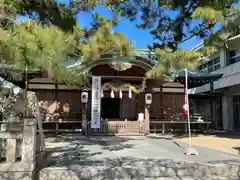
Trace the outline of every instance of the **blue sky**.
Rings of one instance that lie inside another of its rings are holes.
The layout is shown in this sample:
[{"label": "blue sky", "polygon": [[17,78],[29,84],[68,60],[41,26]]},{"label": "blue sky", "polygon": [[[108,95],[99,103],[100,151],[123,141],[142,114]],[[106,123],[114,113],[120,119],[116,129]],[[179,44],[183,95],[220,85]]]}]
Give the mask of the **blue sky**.
[{"label": "blue sky", "polygon": [[[140,19],[134,20],[136,21],[131,21],[125,18],[121,18],[118,26],[113,28],[114,31],[125,33],[126,37],[130,40],[133,41],[133,46],[136,48],[146,48],[153,43],[153,39],[148,30],[144,30],[136,28],[136,24],[142,21]],[[77,18],[79,23],[81,27],[90,27],[90,24],[92,20],[92,17],[91,12],[82,12],[78,14]],[[185,49],[190,49],[200,43],[201,41],[199,38],[195,37],[181,44],[180,48]],[[96,12],[108,18],[110,18],[113,16],[111,12],[103,7],[104,6],[97,6],[94,10],[93,12]],[[17,19],[21,21],[27,20],[29,18],[25,17],[18,17]],[[66,2],[65,3],[69,0],[57,0],[62,2]],[[174,12],[168,12],[172,15],[174,15]]]},{"label": "blue sky", "polygon": [[[121,18],[118,26],[113,28],[114,31],[121,32],[125,33],[125,34],[127,38],[128,39],[133,41],[133,45],[137,48],[146,48],[153,43],[153,39],[151,35],[148,30],[144,30],[136,28],[136,24],[142,21],[140,19],[134,20],[136,21],[131,21],[125,18]],[[90,23],[92,19],[91,13],[89,12],[83,12],[78,14],[78,21],[81,26],[86,27],[90,27]],[[201,42],[201,40],[196,37],[193,38],[181,44],[181,48],[185,49],[189,49],[195,46]],[[101,6],[97,6],[94,11],[108,18],[112,18],[112,13],[103,7]],[[174,12],[170,12],[168,13],[172,13]]]},{"label": "blue sky", "polygon": [[[125,18],[121,18],[118,26],[113,28],[114,31],[121,32],[125,33],[126,37],[133,42],[134,47],[139,48],[146,48],[153,43],[153,39],[151,35],[148,30],[144,30],[136,28],[136,24],[142,23],[141,22],[140,18],[138,18],[134,21],[131,21]],[[90,23],[92,20],[92,16],[90,12],[80,12],[78,16],[78,21],[81,26],[86,27],[90,27]],[[180,45],[180,48],[185,49],[190,49],[194,47],[200,43],[201,41],[202,40],[197,37],[193,37]],[[104,16],[105,17],[110,18],[114,15],[111,12],[102,6],[97,6],[94,10],[94,12],[96,12]],[[170,10],[166,12],[173,18],[177,13]],[[221,26],[216,26],[215,31],[219,29],[220,27]],[[199,21],[194,22],[199,24]],[[61,0],[66,2],[68,0]],[[194,24],[195,23],[191,24],[194,25]]]}]

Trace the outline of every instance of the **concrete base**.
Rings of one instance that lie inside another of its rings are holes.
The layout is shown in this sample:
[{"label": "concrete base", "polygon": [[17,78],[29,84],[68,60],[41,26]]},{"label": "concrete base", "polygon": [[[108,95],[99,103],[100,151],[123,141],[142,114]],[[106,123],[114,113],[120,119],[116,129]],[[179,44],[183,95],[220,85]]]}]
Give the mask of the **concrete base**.
[{"label": "concrete base", "polygon": [[47,155],[46,151],[43,151],[39,153],[36,155],[36,165],[37,169],[41,169],[46,165],[46,161]]},{"label": "concrete base", "polygon": [[192,148],[188,148],[185,150],[185,154],[188,156],[193,155],[198,155],[198,153],[196,149]]}]

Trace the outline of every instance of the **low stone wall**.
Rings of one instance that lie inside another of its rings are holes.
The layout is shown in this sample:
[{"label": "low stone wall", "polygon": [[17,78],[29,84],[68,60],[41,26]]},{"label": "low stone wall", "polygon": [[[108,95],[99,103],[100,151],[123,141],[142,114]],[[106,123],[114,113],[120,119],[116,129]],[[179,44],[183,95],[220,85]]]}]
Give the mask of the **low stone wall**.
[{"label": "low stone wall", "polygon": [[128,159],[123,160],[124,159],[108,159],[105,164],[96,162],[92,167],[83,166],[83,167],[78,166],[66,167],[51,167],[43,169],[40,173],[40,180],[45,180],[49,179],[54,180],[65,180],[69,179],[74,180],[91,179],[96,180],[100,179],[113,180],[129,180],[150,179],[183,180],[239,180],[240,175],[239,172],[239,166],[234,164],[230,165],[214,164],[202,164],[186,162],[170,161],[165,163],[153,160],[146,162],[147,160],[142,159],[138,159],[137,161],[130,159],[131,164],[124,164]]}]

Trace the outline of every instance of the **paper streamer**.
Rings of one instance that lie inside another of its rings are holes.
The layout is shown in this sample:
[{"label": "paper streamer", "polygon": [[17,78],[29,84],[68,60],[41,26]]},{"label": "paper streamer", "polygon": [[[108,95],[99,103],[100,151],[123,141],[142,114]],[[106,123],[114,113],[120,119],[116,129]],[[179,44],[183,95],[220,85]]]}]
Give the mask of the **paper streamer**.
[{"label": "paper streamer", "polygon": [[112,99],[113,97],[114,99],[115,94],[114,96],[114,92],[115,91],[111,90],[111,94],[110,94]]},{"label": "paper streamer", "polygon": [[119,92],[119,96],[122,100],[122,90],[120,90]]},{"label": "paper streamer", "polygon": [[128,95],[131,100],[132,97],[132,92],[130,86],[129,89],[129,94]]}]

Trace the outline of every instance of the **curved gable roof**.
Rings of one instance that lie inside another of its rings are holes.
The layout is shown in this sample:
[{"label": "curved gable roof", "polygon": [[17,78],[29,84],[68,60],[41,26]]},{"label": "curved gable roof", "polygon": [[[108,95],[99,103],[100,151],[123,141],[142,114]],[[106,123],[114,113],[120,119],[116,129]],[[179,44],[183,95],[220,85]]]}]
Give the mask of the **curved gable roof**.
[{"label": "curved gable roof", "polygon": [[[154,53],[150,53],[148,49],[135,49],[134,53],[134,57],[136,58],[130,59],[127,57],[125,58],[123,57],[119,59],[126,59],[127,62],[137,66],[139,66],[143,68],[147,71],[151,69],[156,63],[156,61],[151,58],[150,57],[150,56],[154,56]],[[81,60],[77,62],[70,62],[67,66],[67,68],[69,68],[81,71],[88,71],[92,68],[98,65],[103,64],[107,64],[112,62],[113,61],[114,61],[113,57],[113,53],[107,53],[109,54],[104,54],[98,60],[91,62],[88,64],[84,63]]]}]

